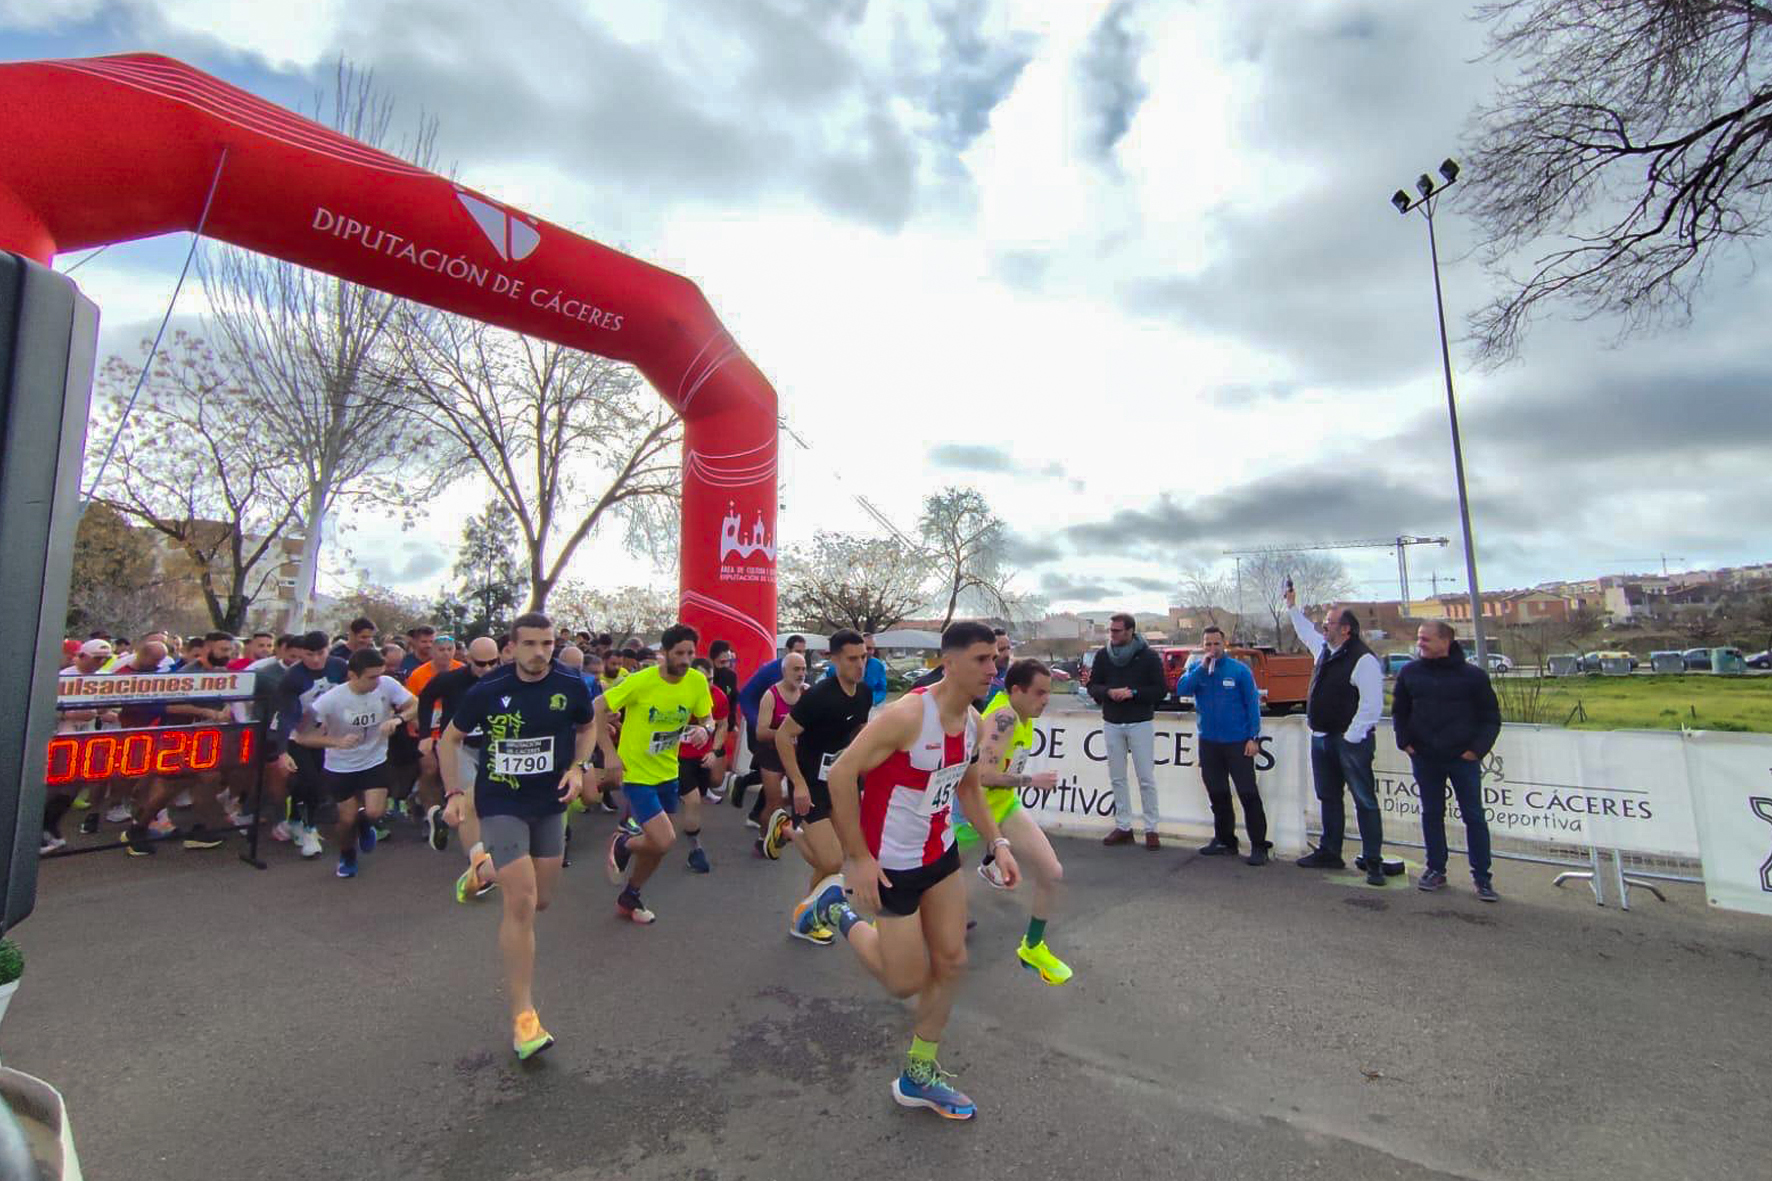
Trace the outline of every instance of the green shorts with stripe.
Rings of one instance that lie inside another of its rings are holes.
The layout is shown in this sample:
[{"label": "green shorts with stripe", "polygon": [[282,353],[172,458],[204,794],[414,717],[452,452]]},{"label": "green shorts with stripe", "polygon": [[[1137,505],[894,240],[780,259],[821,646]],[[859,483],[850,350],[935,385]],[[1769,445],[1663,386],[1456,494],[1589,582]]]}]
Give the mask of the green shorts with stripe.
[{"label": "green shorts with stripe", "polygon": [[[1022,808],[1019,790],[1014,788],[986,788],[986,801],[994,822],[1000,827],[1006,819]],[[977,830],[971,823],[960,817],[955,826],[955,838],[958,846],[968,848],[980,842],[981,838]]]}]

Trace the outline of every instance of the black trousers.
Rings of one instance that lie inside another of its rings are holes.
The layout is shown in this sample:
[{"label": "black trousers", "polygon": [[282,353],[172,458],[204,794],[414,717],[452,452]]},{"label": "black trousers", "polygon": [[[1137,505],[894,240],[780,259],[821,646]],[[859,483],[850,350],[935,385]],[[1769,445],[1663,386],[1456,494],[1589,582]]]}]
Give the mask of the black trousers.
[{"label": "black trousers", "polygon": [[1243,753],[1244,743],[1218,743],[1201,739],[1196,742],[1200,772],[1206,789],[1214,819],[1215,839],[1233,848],[1238,846],[1231,792],[1232,782],[1243,809],[1245,822],[1251,846],[1257,848],[1267,846],[1267,821],[1255,777],[1254,758]]}]

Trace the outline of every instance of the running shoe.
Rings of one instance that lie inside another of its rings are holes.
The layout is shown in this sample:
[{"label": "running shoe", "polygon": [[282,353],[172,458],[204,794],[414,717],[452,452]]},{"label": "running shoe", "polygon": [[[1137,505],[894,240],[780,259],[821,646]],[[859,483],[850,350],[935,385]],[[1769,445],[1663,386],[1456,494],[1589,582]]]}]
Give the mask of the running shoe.
[{"label": "running shoe", "polygon": [[71,807],[78,810],[85,810],[91,806],[91,802],[84,790],[75,797],[71,804]]},{"label": "running shoe", "polygon": [[745,825],[750,828],[760,830],[762,826],[757,819],[747,816],[745,821]]},{"label": "running shoe", "polygon": [[67,846],[67,840],[51,833],[45,832],[41,835],[40,855],[51,854]]},{"label": "running shoe", "polygon": [[273,840],[286,843],[294,839],[290,823],[286,821],[279,821],[271,827],[270,834]]},{"label": "running shoe", "polygon": [[153,843],[149,840],[150,832],[145,826],[132,825],[121,835],[121,841],[126,844],[128,856],[139,857],[155,855],[157,851]]},{"label": "running shoe", "polygon": [[170,836],[178,830],[164,809],[149,823],[148,828],[151,834],[157,836]]},{"label": "running shoe", "polygon": [[607,877],[610,883],[619,885],[624,881],[631,855],[625,846],[622,838],[628,835],[625,831],[619,829],[611,836],[606,855],[605,868]]},{"label": "running shoe", "polygon": [[910,1062],[892,1085],[892,1095],[900,1106],[928,1108],[944,1118],[954,1120],[970,1120],[977,1114],[971,1099],[947,1082],[954,1076],[942,1070],[936,1062]]},{"label": "running shoe", "polygon": [[426,811],[425,820],[427,828],[427,841],[433,849],[439,852],[445,851],[448,845],[449,829],[443,818],[443,810],[441,805],[433,805]]},{"label": "running shoe", "polygon": [[632,837],[636,837],[642,834],[642,827],[630,816],[624,817],[619,826],[621,830],[626,832]]},{"label": "running shoe", "polygon": [[311,859],[319,856],[323,851],[323,845],[320,837],[314,829],[305,825],[300,825],[298,831],[292,827],[292,833],[299,844],[300,855],[305,859]]},{"label": "running shoe", "polygon": [[977,871],[979,876],[990,886],[999,890],[1005,890],[1009,889],[1006,883],[1001,879],[1000,874],[994,862],[987,864],[980,864]]},{"label": "running shoe", "polygon": [[359,851],[366,854],[373,852],[379,839],[385,839],[384,834],[380,833],[376,825],[359,820],[357,827],[357,847]]},{"label": "running shoe", "polygon": [[617,912],[619,916],[641,925],[649,925],[655,922],[657,916],[645,907],[638,892],[630,887],[622,891],[617,900]]},{"label": "running shoe", "polygon": [[[482,852],[480,856],[474,859],[474,865],[477,883],[474,889],[474,898],[483,897],[497,887],[496,870],[489,853]],[[484,876],[479,876],[482,869],[486,870]]]},{"label": "running shoe", "polygon": [[386,818],[375,822],[370,826],[378,841],[386,841],[390,839],[394,831]]},{"label": "running shoe", "polygon": [[133,819],[133,815],[128,805],[124,804],[117,804],[111,806],[104,814],[104,820],[109,823],[130,823]]},{"label": "running shoe", "polygon": [[335,875],[340,878],[354,878],[358,872],[357,859],[355,850],[347,850],[339,856]]},{"label": "running shoe", "polygon": [[79,830],[83,835],[95,835],[100,831],[101,815],[95,811],[91,811],[81,819]]},{"label": "running shoe", "polygon": [[185,849],[192,850],[207,850],[220,847],[223,843],[223,839],[219,834],[213,833],[200,823],[188,830],[182,842]]},{"label": "running shoe", "polygon": [[609,793],[604,792],[600,801],[600,807],[603,812],[612,814],[616,812],[617,808],[611,799]]},{"label": "running shoe", "polygon": [[516,1019],[513,1040],[513,1048],[520,1061],[526,1060],[547,1049],[554,1044],[554,1038],[543,1029],[535,1009],[528,1009]]},{"label": "running shoe", "polygon": [[709,803],[717,805],[724,801],[725,796],[724,792],[718,788],[708,788],[705,794]]},{"label": "running shoe", "polygon": [[793,936],[823,945],[834,941],[835,934],[832,928],[838,926],[837,915],[847,904],[843,878],[840,873],[821,880],[812,892],[794,908],[789,931]]},{"label": "running shoe", "polygon": [[1447,885],[1447,879],[1445,873],[1429,869],[1423,872],[1417,880],[1417,889],[1424,892],[1432,892],[1444,889]]},{"label": "running shoe", "polygon": [[1475,890],[1477,897],[1481,900],[1487,902],[1497,902],[1501,898],[1489,881],[1476,883]]},{"label": "running shoe", "polygon": [[710,872],[711,866],[703,849],[697,847],[690,850],[687,860],[689,871],[701,874],[706,874]]},{"label": "running shoe", "polygon": [[1072,969],[1050,951],[1043,939],[1037,946],[1029,948],[1024,937],[1018,948],[1018,957],[1025,968],[1037,972],[1044,983],[1055,986],[1068,983],[1073,974]]},{"label": "running shoe", "polygon": [[763,845],[765,856],[773,860],[779,859],[782,851],[789,844],[792,827],[791,816],[785,808],[778,808],[770,816],[764,830]]}]

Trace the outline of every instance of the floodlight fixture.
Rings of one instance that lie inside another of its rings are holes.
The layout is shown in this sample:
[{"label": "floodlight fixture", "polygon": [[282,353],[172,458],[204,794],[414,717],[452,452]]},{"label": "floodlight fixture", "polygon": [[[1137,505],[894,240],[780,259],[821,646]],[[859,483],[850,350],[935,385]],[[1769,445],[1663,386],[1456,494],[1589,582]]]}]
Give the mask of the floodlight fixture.
[{"label": "floodlight fixture", "polygon": [[1410,210],[1410,198],[1406,190],[1400,189],[1393,194],[1390,200],[1400,214],[1406,215]]},{"label": "floodlight fixture", "polygon": [[1460,172],[1458,164],[1450,158],[1446,158],[1440,165],[1438,171],[1448,185],[1455,182]]},{"label": "floodlight fixture", "polygon": [[1424,199],[1429,197],[1435,192],[1435,186],[1429,174],[1423,173],[1418,178],[1416,185],[1417,190]]}]

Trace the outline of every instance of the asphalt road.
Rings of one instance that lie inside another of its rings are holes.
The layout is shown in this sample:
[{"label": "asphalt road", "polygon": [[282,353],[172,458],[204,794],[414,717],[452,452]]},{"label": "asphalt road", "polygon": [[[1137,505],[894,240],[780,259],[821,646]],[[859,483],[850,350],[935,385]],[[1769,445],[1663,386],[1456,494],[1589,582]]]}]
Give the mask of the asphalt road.
[{"label": "asphalt road", "polygon": [[[1710,911],[1690,887],[1626,914],[1594,907],[1587,889],[1551,890],[1547,867],[1501,865],[1502,904],[1482,905],[1464,888],[1433,896],[1275,865],[1257,869],[1172,846],[1159,853],[1060,840],[1071,893],[1048,938],[1078,971],[1071,986],[1047,988],[1012,959],[1023,918],[1016,898],[977,891],[973,972],[941,1052],[982,1113],[965,1126],[895,1107],[886,1091],[908,1039],[908,1011],[882,994],[842,947],[819,949],[784,936],[785,911],[804,881],[800,866],[751,860],[737,813],[722,807],[708,829],[716,872],[701,879],[668,864],[647,897],[661,918],[650,930],[619,923],[594,857],[568,869],[562,898],[541,918],[538,1000],[559,1045],[527,1068],[511,1060],[495,943],[496,905],[457,906],[449,895],[458,855],[437,856],[405,829],[349,883],[274,846],[269,871],[251,871],[228,855],[165,849],[151,864],[107,854],[46,864],[37,914],[15,931],[29,968],[0,1035],[6,1063],[57,1083],[66,1094],[89,1178],[712,1178],[1685,1177],[1758,1175],[1772,1156],[1772,1042],[1762,1027],[1772,980],[1772,923]],[[577,822],[585,837],[609,829],[602,816]]]}]

